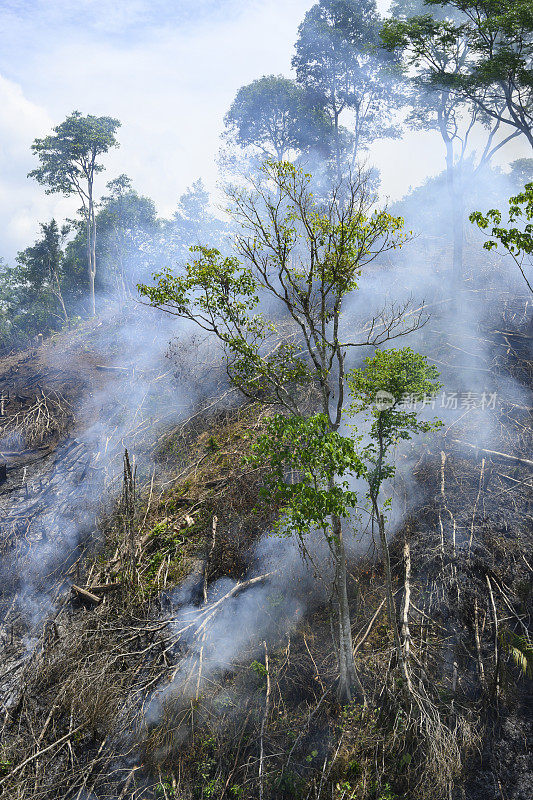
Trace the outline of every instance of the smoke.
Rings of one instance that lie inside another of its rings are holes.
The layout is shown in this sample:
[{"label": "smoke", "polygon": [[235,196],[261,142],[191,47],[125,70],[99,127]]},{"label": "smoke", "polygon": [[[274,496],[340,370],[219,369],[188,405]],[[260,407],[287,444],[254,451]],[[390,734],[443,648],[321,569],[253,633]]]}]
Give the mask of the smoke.
[{"label": "smoke", "polygon": [[[186,417],[196,404],[214,391],[221,374],[213,369],[200,387],[187,380],[177,381],[172,363],[166,357],[169,341],[176,332],[176,322],[172,317],[156,316],[152,310],[134,303],[130,308],[115,306],[97,324],[89,324],[82,332],[62,337],[60,349],[48,344],[42,349],[47,371],[73,383],[72,389],[80,393],[74,411],[76,422],[72,435],[49,456],[35,460],[26,468],[21,454],[21,467],[10,473],[6,491],[0,495],[2,543],[5,551],[0,568],[3,606],[7,609],[14,597],[30,631],[51,613],[76,575],[75,565],[84,552],[99,544],[98,524],[113,506],[121,488],[122,458],[126,447],[136,469],[138,485],[142,485],[157,469],[152,450],[156,437]],[[182,353],[181,374],[193,374],[198,368],[194,358],[207,358],[207,353]],[[209,360],[216,363],[216,348],[210,346]],[[182,324],[179,329],[186,335],[188,326]]]},{"label": "smoke", "polygon": [[[150,449],[156,435],[187,417],[203,397],[221,390],[219,373],[199,384],[191,378],[196,368],[182,349],[179,381],[166,356],[169,341],[178,334],[180,342],[193,333],[194,327],[133,303],[116,305],[108,298],[106,318],[79,337],[69,353],[47,351],[49,367],[69,372],[78,347],[88,347],[93,368],[101,367],[99,386],[89,386],[75,412],[79,421],[74,441],[65,443],[35,475],[48,484],[45,494],[30,482],[8,498],[13,509],[2,523],[4,537],[13,534],[18,549],[2,562],[0,577],[17,594],[31,630],[57,607],[56,591],[85,548],[98,537],[98,521],[120,490],[121,460],[125,447],[130,451],[141,483],[157,468]],[[502,291],[508,292],[510,301],[524,293],[513,264],[483,250],[481,236],[464,221],[463,288],[458,299],[452,292],[450,270],[452,249],[450,222],[454,209],[442,174],[415,190],[390,210],[403,215],[415,238],[401,252],[395,251],[362,275],[358,287],[346,304],[345,320],[356,331],[384,308],[410,301],[412,308],[427,307],[428,321],[419,330],[383,346],[408,346],[428,356],[439,367],[444,385],[442,394],[421,411],[427,418],[441,417],[448,435],[468,435],[468,444],[489,448],[498,435],[499,411],[503,404],[530,405],[530,393],[511,375],[500,374],[491,368],[498,343],[493,336]],[[176,644],[173,678],[153,698],[147,718],[156,722],[167,699],[178,696],[183,699],[194,697],[216,675],[228,669],[262,640],[280,639],[298,623],[313,604],[328,599],[327,587],[332,570],[326,543],[318,533],[307,541],[311,560],[304,559],[297,542],[267,533],[249,554],[249,579],[267,576],[244,587],[223,577],[209,587],[207,604],[198,608],[192,601],[192,586],[186,583],[175,590],[170,628]],[[411,471],[420,453],[417,441],[399,446],[396,456],[397,476],[403,483],[402,495],[386,488],[395,497],[389,515],[389,533],[394,534],[423,498]],[[475,172],[465,167],[463,178],[465,219],[470,209],[502,206],[514,189],[500,172],[488,170]],[[353,558],[371,546],[368,513],[361,512],[345,526],[347,551]],[[316,154],[306,155],[306,167],[314,172],[319,195],[327,191],[333,181],[331,165]],[[163,237],[154,244],[155,257],[148,263],[165,265],[183,255],[182,240],[169,243]],[[221,358],[211,339],[200,348],[205,367]],[[125,268],[133,284],[146,262],[130,258]],[[370,350],[357,350],[347,367],[358,366]],[[367,486],[361,480],[351,482],[363,504]],[[207,231],[202,229],[190,233],[200,242]],[[356,418],[354,425],[365,434],[365,424]],[[32,527],[25,533],[22,523],[30,517]],[[491,290],[500,290],[491,304]]]},{"label": "smoke", "polygon": [[[450,222],[452,207],[444,176],[438,176],[391,208],[392,213],[405,215],[407,229],[413,231],[412,241],[401,251],[392,252],[361,275],[358,287],[346,304],[346,324],[351,331],[361,329],[371,316],[378,316],[383,308],[410,302],[411,309],[426,308],[425,324],[406,336],[384,344],[383,348],[408,346],[426,355],[439,369],[443,386],[437,397],[417,406],[421,418],[442,420],[445,428],[438,433],[399,444],[394,455],[396,479],[384,488],[383,496],[393,499],[387,514],[388,533],[393,536],[417,507],[427,500],[428,487],[422,488],[412,472],[424,453],[439,447],[443,431],[449,442],[456,437],[475,447],[494,447],[500,433],[502,408],[509,404],[530,405],[530,392],[512,375],[499,372],[492,367],[499,346],[495,331],[501,311],[502,295],[520,301],[524,289],[511,261],[489,253],[482,248],[483,240],[466,220],[464,226],[462,289],[459,295],[452,291]],[[297,547],[267,535],[257,551],[252,576],[268,571],[269,562],[261,548],[266,544],[281,570],[264,585],[253,587],[225,600],[211,626],[204,625],[206,610],[187,603],[177,614],[174,632],[183,647],[172,680],[153,705],[154,719],[160,712],[160,704],[170,697],[192,696],[218,672],[226,670],[255,644],[272,635],[272,617],[265,613],[273,586],[283,596],[277,611],[281,631],[286,624],[297,624],[309,598],[316,601],[316,572],[303,560]],[[476,208],[505,203],[512,190],[508,178],[499,171],[487,170],[464,175],[464,197],[465,215]],[[345,525],[346,548],[352,559],[372,547],[370,516],[364,509],[367,487],[362,479],[349,481],[361,501],[356,516]],[[224,580],[215,584],[210,602],[215,602],[237,586]],[[326,564],[328,555],[319,539],[309,543],[317,564]],[[349,359],[348,367],[360,366],[364,356],[371,354],[371,348],[360,348]],[[308,590],[301,596],[291,587],[290,575],[297,575]],[[367,423],[357,418],[351,421],[362,435],[367,434]],[[182,594],[173,599],[181,606],[188,598]],[[200,654],[202,659],[201,685],[197,682]],[[523,302],[525,314],[515,320],[527,319],[527,297]],[[463,531],[457,533],[459,545],[464,543]]]}]

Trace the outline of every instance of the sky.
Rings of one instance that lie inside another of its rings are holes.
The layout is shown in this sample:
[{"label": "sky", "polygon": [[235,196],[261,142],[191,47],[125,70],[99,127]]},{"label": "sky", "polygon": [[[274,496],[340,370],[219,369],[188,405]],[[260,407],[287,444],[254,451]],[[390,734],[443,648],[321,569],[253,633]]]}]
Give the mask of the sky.
[{"label": "sky", "polygon": [[[99,187],[103,193],[106,181],[122,172],[131,176],[136,190],[153,198],[161,216],[171,214],[184,190],[200,176],[211,191],[217,183],[216,157],[225,114],[240,86],[266,74],[291,74],[290,64],[299,24],[312,2],[303,0],[0,0],[0,109],[0,254],[8,263],[20,249],[32,243],[38,234],[38,222],[72,216],[78,204],[46,192],[26,175],[37,163],[30,149],[33,139],[47,134],[72,111],[117,117],[123,125],[119,131],[120,148],[107,155]],[[380,168],[384,193],[394,199],[442,169],[442,147],[436,134],[409,134],[403,142],[377,141],[368,158]],[[505,161],[528,154],[522,146],[504,154]],[[378,4],[383,12],[386,0]]]}]

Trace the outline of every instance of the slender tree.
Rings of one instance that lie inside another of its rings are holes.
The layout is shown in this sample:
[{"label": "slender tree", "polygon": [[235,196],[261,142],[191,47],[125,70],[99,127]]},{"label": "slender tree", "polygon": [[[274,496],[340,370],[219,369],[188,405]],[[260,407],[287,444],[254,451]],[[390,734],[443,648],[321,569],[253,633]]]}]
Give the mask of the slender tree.
[{"label": "slender tree", "polygon": [[385,572],[389,624],[392,631],[396,650],[402,673],[408,689],[412,689],[407,654],[408,643],[400,641],[394,597],[385,513],[391,501],[382,497],[384,483],[394,475],[395,467],[392,453],[398,442],[409,439],[416,434],[429,431],[441,424],[437,421],[432,423],[418,418],[416,407],[410,411],[406,405],[433,398],[440,386],[436,367],[427,363],[427,358],[407,348],[396,350],[379,350],[371,357],[365,359],[364,366],[349,373],[348,382],[352,399],[351,413],[365,415],[370,422],[370,442],[363,451],[369,490],[368,495],[370,501],[372,517],[378,529]]},{"label": "slender tree", "polygon": [[[197,256],[179,277],[168,270],[155,276],[154,286],[140,286],[141,293],[154,306],[190,320],[217,337],[225,351],[229,378],[247,396],[279,407],[286,416],[295,420],[295,434],[307,437],[311,446],[299,448],[299,468],[305,472],[305,452],[315,453],[316,485],[311,478],[302,487],[302,497],[318,492],[327,521],[321,520],[335,559],[335,595],[339,617],[340,663],[340,695],[349,700],[355,679],[347,589],[345,549],[342,526],[342,511],[351,500],[338,485],[339,476],[359,468],[352,449],[342,450],[344,444],[337,438],[344,408],[346,356],[353,347],[379,344],[420,326],[420,313],[406,318],[406,305],[367,321],[359,332],[353,332],[354,323],[345,312],[345,299],[356,289],[362,272],[381,254],[404,243],[403,220],[375,207],[363,178],[348,183],[319,208],[311,191],[311,177],[288,163],[267,162],[260,177],[253,181],[252,191],[233,194],[233,216],[242,229],[235,239],[235,255],[223,257],[218,250],[202,247],[192,248]],[[303,387],[314,390],[321,413],[312,430],[304,425],[307,407]],[[258,312],[260,298],[267,300],[274,313],[270,320]],[[304,504],[298,508],[311,524],[315,518]],[[281,426],[278,439],[286,437],[288,429]],[[321,446],[333,453],[329,462]]]},{"label": "slender tree", "polygon": [[87,258],[91,314],[96,314],[95,297],[96,254],[96,223],[94,189],[94,176],[105,168],[98,161],[99,157],[118,145],[115,134],[120,124],[118,120],[108,117],[84,116],[76,110],[54,129],[54,133],[42,139],[36,139],[31,148],[39,160],[40,166],[28,174],[47,188],[46,193],[77,194],[81,201],[87,236]]},{"label": "slender tree", "polygon": [[[380,22],[374,0],[320,0],[306,14],[299,28],[296,50],[292,63],[296,71],[297,81],[303,86],[314,103],[328,114],[334,131],[336,171],[341,176],[343,153],[351,146],[349,162],[353,166],[357,158],[375,139],[400,136],[399,124],[391,124],[391,112],[400,101],[398,74],[389,53],[384,50],[379,35]],[[346,127],[341,126],[341,118],[346,118]],[[350,130],[352,137],[346,138],[346,128]]]}]

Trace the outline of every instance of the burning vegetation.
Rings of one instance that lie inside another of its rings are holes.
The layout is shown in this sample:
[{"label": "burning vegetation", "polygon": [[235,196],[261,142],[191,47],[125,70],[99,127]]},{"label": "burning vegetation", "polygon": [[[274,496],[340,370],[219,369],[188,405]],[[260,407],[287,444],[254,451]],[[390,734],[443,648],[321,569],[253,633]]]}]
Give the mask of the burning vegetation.
[{"label": "burning vegetation", "polygon": [[[531,144],[531,21],[527,2],[518,15],[504,3],[393,3],[388,20],[381,19],[373,2],[319,0],[305,15],[296,42],[295,80],[268,75],[241,89],[227,114],[222,158],[231,210],[224,222],[213,216],[200,182],[183,195],[173,220],[158,220],[154,205],[120,175],[98,203],[95,191],[102,158],[117,142],[118,119],[74,113],[32,147],[40,165],[30,174],[50,192],[78,195],[83,206],[76,223],[41,225],[42,237],[0,275],[0,610],[0,796],[16,800],[448,800],[529,800],[533,793],[531,688],[533,568],[531,391],[533,375],[531,278],[532,160],[515,161],[509,176],[490,166],[495,153],[519,136]],[[398,138],[402,127],[385,126],[385,113],[404,109],[407,124],[440,131],[446,150],[445,172],[390,207],[380,199],[378,174],[360,163],[374,137]],[[508,217],[482,206],[492,196],[503,207],[511,194]],[[497,28],[493,53],[483,34]],[[483,147],[468,149],[475,133]]]}]

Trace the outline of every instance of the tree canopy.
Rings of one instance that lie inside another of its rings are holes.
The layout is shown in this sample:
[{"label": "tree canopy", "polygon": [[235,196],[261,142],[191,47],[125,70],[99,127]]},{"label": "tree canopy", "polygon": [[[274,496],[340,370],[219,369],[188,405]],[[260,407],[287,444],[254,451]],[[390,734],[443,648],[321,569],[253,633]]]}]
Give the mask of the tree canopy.
[{"label": "tree canopy", "polygon": [[240,88],[225,118],[225,124],[228,132],[242,146],[257,146],[266,158],[273,156],[281,162],[293,154],[315,149],[324,150],[331,135],[331,128],[328,117],[318,109],[313,107],[306,91],[293,81],[280,75],[268,75]]},{"label": "tree canopy", "polygon": [[[382,47],[379,36],[380,20],[374,0],[320,0],[306,14],[299,28],[295,55],[292,62],[298,81],[306,90],[314,103],[328,114],[335,133],[336,157],[339,170],[342,152],[351,146],[351,162],[377,138],[395,137],[399,135],[399,125],[391,123],[391,110],[399,103],[400,96],[397,71],[392,69],[394,60]],[[347,139],[340,126],[341,115],[351,114],[347,126],[351,136]]]},{"label": "tree canopy", "polygon": [[533,147],[533,9],[530,0],[427,0],[427,5],[454,9],[462,18],[445,23],[450,35],[463,39],[468,43],[469,56],[458,71],[443,69],[442,79],[459,95],[471,100],[487,115],[516,133],[524,135]]}]

